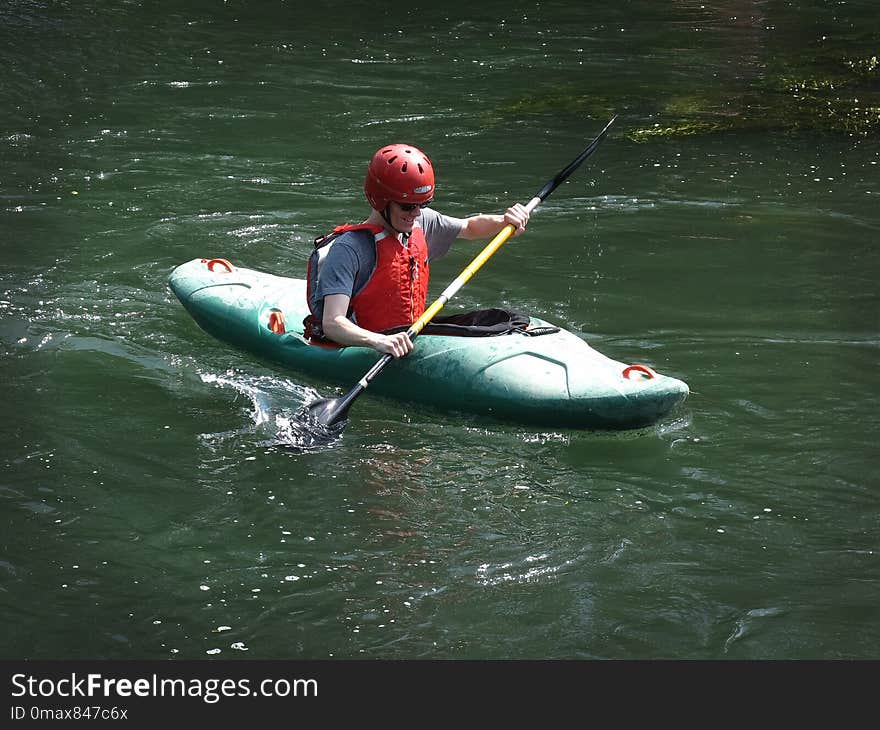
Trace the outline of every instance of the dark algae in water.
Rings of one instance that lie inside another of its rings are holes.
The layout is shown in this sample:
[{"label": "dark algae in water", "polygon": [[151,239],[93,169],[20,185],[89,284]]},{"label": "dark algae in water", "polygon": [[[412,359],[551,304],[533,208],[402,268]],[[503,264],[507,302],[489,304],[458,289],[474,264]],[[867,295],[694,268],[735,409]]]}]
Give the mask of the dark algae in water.
[{"label": "dark algae in water", "polygon": [[841,135],[866,139],[880,134],[880,45],[875,34],[852,36],[838,41],[822,36],[811,43],[787,49],[766,48],[758,57],[742,61],[720,54],[705,59],[704,67],[710,69],[709,78],[698,78],[676,87],[667,83],[657,84],[650,94],[591,88],[587,92],[576,84],[548,85],[529,95],[509,100],[498,108],[494,116],[504,119],[523,115],[570,114],[600,118],[613,108],[644,121],[634,123],[625,135],[635,142],[648,142],[658,138],[674,138],[709,135],[730,132],[767,131],[793,136],[801,134]]},{"label": "dark algae in water", "polygon": [[816,68],[787,63],[767,74],[758,87],[747,88],[729,95],[703,92],[668,100],[656,116],[658,120],[653,126],[633,130],[629,136],[636,141],[647,141],[655,137],[676,137],[733,131],[764,130],[795,134],[805,132],[866,137],[877,135],[880,130],[880,74],[877,55],[864,58],[848,58],[824,59]]}]

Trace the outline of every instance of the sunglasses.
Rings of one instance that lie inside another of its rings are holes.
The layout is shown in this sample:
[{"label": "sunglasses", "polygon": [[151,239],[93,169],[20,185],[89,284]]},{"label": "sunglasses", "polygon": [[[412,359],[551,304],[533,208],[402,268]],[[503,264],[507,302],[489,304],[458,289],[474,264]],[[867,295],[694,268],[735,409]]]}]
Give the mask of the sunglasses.
[{"label": "sunglasses", "polygon": [[397,204],[401,210],[406,212],[410,212],[418,208],[424,208],[428,207],[433,203],[433,199],[420,203],[403,203],[397,202]]}]

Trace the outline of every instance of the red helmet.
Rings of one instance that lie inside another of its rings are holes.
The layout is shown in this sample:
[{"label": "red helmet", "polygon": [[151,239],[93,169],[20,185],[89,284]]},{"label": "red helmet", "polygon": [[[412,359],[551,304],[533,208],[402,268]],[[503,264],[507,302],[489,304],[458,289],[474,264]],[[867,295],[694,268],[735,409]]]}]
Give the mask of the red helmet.
[{"label": "red helmet", "polygon": [[434,172],[430,161],[426,155],[414,146],[402,144],[392,144],[383,147],[375,153],[369,164],[364,184],[364,191],[368,201],[373,209],[384,211],[390,201],[419,203],[428,202],[434,195]]}]

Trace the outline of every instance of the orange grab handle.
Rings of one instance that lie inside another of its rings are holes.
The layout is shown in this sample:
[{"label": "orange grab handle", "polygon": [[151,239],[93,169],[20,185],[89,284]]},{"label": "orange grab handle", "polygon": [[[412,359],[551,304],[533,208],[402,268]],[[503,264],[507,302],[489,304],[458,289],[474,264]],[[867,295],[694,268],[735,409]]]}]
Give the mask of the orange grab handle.
[{"label": "orange grab handle", "polygon": [[274,309],[269,312],[268,327],[274,333],[280,335],[286,333],[286,327],[284,317],[281,310]]},{"label": "orange grab handle", "polygon": [[202,263],[206,263],[208,270],[212,272],[214,271],[214,266],[219,264],[226,268],[227,273],[231,273],[235,270],[233,266],[228,260],[220,258],[213,259],[202,259]]},{"label": "orange grab handle", "polygon": [[624,378],[630,379],[630,374],[634,372],[639,372],[647,375],[649,379],[655,378],[657,374],[654,370],[647,365],[636,363],[625,368],[622,373]]}]

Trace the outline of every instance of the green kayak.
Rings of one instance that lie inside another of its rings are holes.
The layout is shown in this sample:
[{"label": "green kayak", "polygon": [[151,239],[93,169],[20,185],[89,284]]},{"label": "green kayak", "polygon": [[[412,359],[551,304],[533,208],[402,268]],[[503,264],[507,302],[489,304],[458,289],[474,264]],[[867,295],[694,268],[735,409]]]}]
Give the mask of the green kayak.
[{"label": "green kayak", "polygon": [[[421,334],[411,355],[391,363],[371,385],[369,391],[404,401],[424,403],[439,409],[474,413],[536,426],[578,428],[627,429],[643,427],[659,421],[686,398],[690,390],[685,382],[657,373],[647,365],[620,363],[601,354],[576,335],[533,316],[526,331],[488,337],[467,337]],[[306,374],[351,387],[380,357],[373,349],[357,347],[332,349],[309,343],[303,336],[302,320],[308,313],[304,281],[235,266],[223,259],[195,259],[174,269],[168,284],[195,321],[211,335],[238,348]]]}]

